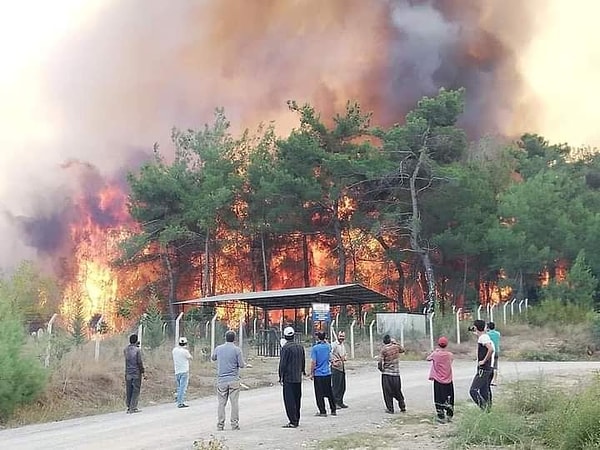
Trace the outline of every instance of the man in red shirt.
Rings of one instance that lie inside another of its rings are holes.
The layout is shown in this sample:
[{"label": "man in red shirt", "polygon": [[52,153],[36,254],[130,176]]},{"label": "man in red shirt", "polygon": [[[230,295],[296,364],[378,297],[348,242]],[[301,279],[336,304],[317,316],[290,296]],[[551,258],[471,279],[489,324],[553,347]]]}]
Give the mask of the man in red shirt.
[{"label": "man in red shirt", "polygon": [[450,421],[453,416],[454,408],[454,397],[453,374],[452,370],[453,354],[447,350],[448,340],[444,335],[438,339],[438,346],[426,359],[432,363],[428,379],[433,380],[434,396],[434,403],[437,414],[438,423],[443,423],[447,420]]}]

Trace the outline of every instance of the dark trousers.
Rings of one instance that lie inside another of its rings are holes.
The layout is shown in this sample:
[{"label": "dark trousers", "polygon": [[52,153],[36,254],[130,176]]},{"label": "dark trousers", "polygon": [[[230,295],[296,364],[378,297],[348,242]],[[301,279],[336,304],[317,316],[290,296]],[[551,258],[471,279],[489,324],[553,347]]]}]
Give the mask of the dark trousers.
[{"label": "dark trousers", "polygon": [[403,396],[401,388],[401,380],[400,376],[397,376],[382,374],[382,378],[381,378],[384,401],[386,408],[389,412],[394,412],[394,405],[393,401],[395,398],[398,402],[400,410],[403,411],[406,409],[404,396]]},{"label": "dark trousers", "polygon": [[314,382],[314,387],[316,402],[319,412],[323,414],[327,414],[326,413],[324,398],[327,397],[329,402],[331,412],[336,412],[336,407],[333,395],[331,383],[331,375],[327,375],[325,376],[314,376],[313,380]]},{"label": "dark trousers", "polygon": [[139,396],[141,388],[141,377],[136,377],[126,376],[126,405],[129,411],[137,408]]},{"label": "dark trousers", "polygon": [[332,390],[335,404],[339,407],[344,404],[343,398],[346,390],[346,377],[344,371],[337,370],[333,368],[331,377],[332,383]]},{"label": "dark trousers", "polygon": [[287,383],[283,382],[283,397],[286,414],[291,424],[298,426],[300,418],[301,398],[302,393],[301,390],[302,383]]},{"label": "dark trousers", "polygon": [[482,369],[480,368],[473,379],[469,393],[474,402],[482,409],[487,409],[491,407],[492,399],[491,389],[490,386],[493,374],[493,369]]},{"label": "dark trousers", "polygon": [[446,384],[434,380],[433,384],[434,396],[434,403],[437,415],[440,419],[444,419],[446,416],[453,417],[454,407],[454,387],[452,382]]}]

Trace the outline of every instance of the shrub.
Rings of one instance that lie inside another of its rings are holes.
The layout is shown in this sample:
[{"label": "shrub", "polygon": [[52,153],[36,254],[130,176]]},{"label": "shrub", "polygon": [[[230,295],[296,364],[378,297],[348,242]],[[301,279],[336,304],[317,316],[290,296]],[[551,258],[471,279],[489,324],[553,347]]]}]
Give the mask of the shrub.
[{"label": "shrub", "polygon": [[23,325],[16,313],[12,312],[6,304],[2,304],[2,298],[0,298],[0,420],[4,421],[10,416],[18,405],[34,401],[43,390],[46,382],[46,374],[39,361],[25,351],[25,334]]},{"label": "shrub", "polygon": [[555,408],[547,415],[542,425],[542,436],[545,442],[554,448],[563,449],[581,450],[597,448],[600,441],[600,421],[598,417],[600,398],[600,381],[596,380],[593,385],[561,401],[557,401]]},{"label": "shrub", "polygon": [[541,378],[537,380],[518,381],[508,385],[505,396],[503,400],[508,410],[525,415],[539,414],[550,410],[555,406],[557,399],[562,398],[563,394],[553,388],[549,387],[549,383],[544,383],[544,380]]},{"label": "shrub", "polygon": [[508,411],[506,409],[495,407],[489,412],[483,412],[478,408],[474,407],[468,409],[461,417],[457,424],[457,432],[455,437],[452,442],[452,447],[458,449],[462,449],[472,445],[508,446],[513,445],[524,447],[532,440],[529,437],[531,431],[529,423],[524,419],[520,413]]},{"label": "shrub", "polygon": [[526,317],[531,325],[538,326],[550,325],[554,324],[563,328],[565,324],[578,324],[586,322],[591,318],[593,313],[590,308],[573,303],[565,303],[560,300],[552,299],[546,299],[541,302],[540,305],[529,309]]}]

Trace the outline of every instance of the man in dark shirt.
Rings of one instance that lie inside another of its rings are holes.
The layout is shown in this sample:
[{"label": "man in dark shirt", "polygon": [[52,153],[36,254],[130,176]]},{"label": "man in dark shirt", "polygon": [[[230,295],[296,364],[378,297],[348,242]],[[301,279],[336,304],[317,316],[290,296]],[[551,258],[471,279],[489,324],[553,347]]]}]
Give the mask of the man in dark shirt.
[{"label": "man in dark shirt", "polygon": [[478,337],[477,352],[477,372],[472,382],[469,393],[474,402],[483,410],[488,410],[491,406],[491,396],[490,385],[493,374],[492,361],[493,361],[494,349],[493,343],[485,331],[486,323],[482,320],[475,320],[472,329]]},{"label": "man in dark shirt", "polygon": [[289,423],[283,426],[283,428],[298,428],[300,417],[302,376],[306,375],[305,370],[305,351],[301,344],[294,342],[294,336],[295,332],[292,327],[286,327],[283,332],[286,343],[281,349],[278,373],[279,373],[279,381],[283,386],[283,397],[285,408]]},{"label": "man in dark shirt", "polygon": [[126,397],[127,413],[136,413],[141,411],[137,407],[141,386],[142,377],[144,373],[144,368],[142,360],[141,351],[139,347],[138,337],[136,334],[132,334],[129,339],[130,344],[124,349],[125,367]]}]

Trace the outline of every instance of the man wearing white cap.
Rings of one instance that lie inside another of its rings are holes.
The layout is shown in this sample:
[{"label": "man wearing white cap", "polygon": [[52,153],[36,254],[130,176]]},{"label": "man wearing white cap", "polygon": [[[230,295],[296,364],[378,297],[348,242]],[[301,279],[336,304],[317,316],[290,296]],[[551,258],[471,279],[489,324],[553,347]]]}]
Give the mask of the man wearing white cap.
[{"label": "man wearing white cap", "polygon": [[177,390],[177,404],[178,408],[185,408],[189,406],[185,402],[185,396],[189,381],[189,361],[193,359],[193,358],[187,348],[187,337],[180,337],[177,345],[172,351]]},{"label": "man wearing white cap", "polygon": [[305,367],[305,353],[304,348],[301,344],[294,342],[294,336],[295,332],[292,327],[286,327],[283,332],[286,343],[281,349],[278,373],[280,383],[283,387],[283,398],[286,412],[289,422],[282,428],[298,428],[300,419],[302,376],[306,376]]}]

